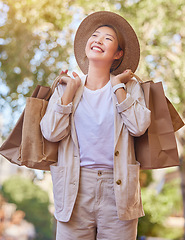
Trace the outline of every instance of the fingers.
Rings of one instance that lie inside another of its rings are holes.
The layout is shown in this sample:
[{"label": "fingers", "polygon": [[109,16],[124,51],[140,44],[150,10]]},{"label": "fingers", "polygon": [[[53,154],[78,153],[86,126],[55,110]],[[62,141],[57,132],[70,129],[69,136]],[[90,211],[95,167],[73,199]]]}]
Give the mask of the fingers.
[{"label": "fingers", "polygon": [[72,74],[75,78],[78,77],[79,77],[77,73],[76,72],[72,72]]},{"label": "fingers", "polygon": [[[61,71],[60,75],[65,74],[69,73],[68,72],[68,70],[64,70],[66,71]],[[74,78],[79,77],[77,73],[76,72],[72,72],[72,73],[74,77]]]},{"label": "fingers", "polygon": [[75,79],[76,83],[79,88],[81,81],[81,80],[79,76],[76,72],[72,72],[72,74]]},{"label": "fingers", "polygon": [[60,84],[64,83],[65,84],[72,83],[74,80],[75,84],[77,84],[79,86],[81,82],[81,80],[79,76],[76,72],[72,72],[72,74],[74,78],[71,77],[67,75],[68,70],[64,71],[61,72],[62,77],[61,75],[59,82]]},{"label": "fingers", "polygon": [[123,73],[129,74],[132,78],[133,76],[133,72],[129,69],[125,70]]},{"label": "fingers", "polygon": [[59,81],[60,84],[65,83],[67,83],[67,79],[65,78],[64,80],[64,77],[67,77],[68,70],[64,70],[66,71],[61,71],[60,75],[62,75],[62,76]]},{"label": "fingers", "polygon": [[80,77],[79,76],[76,72],[72,72],[72,74],[74,78],[74,80],[78,82],[81,81]]},{"label": "fingers", "polygon": [[126,70],[122,73],[117,75],[116,77],[116,81],[121,82],[126,84],[126,83],[130,81],[133,76],[133,74],[131,70],[129,69]]},{"label": "fingers", "polygon": [[[74,78],[69,77],[71,76],[65,75],[61,76],[59,82],[60,83],[66,83],[67,84],[70,80],[74,80],[73,81],[77,78],[79,78],[78,74],[74,72],[72,73]],[[62,71],[61,75],[65,73],[66,75],[67,72],[66,71],[64,72]]]},{"label": "fingers", "polygon": [[80,79],[79,75],[75,72],[72,72],[73,77],[76,79]]},{"label": "fingers", "polygon": [[61,71],[60,75],[63,74],[67,74],[68,70],[64,70],[66,71]]},{"label": "fingers", "polygon": [[67,76],[62,76],[59,81],[60,84],[65,83],[66,85],[71,78]]},{"label": "fingers", "polygon": [[129,69],[125,70],[123,73],[126,77],[130,78],[130,79],[134,77],[134,76],[133,72]]}]

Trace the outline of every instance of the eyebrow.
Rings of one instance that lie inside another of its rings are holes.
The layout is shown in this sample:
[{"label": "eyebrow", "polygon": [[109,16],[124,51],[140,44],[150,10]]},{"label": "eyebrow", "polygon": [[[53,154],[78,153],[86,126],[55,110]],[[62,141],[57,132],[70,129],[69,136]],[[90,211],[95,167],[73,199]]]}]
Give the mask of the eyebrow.
[{"label": "eyebrow", "polygon": [[[107,33],[106,35],[110,36],[115,39],[116,38],[112,35]],[[95,33],[95,32],[100,33],[100,32],[96,30],[97,31],[93,32]]]}]

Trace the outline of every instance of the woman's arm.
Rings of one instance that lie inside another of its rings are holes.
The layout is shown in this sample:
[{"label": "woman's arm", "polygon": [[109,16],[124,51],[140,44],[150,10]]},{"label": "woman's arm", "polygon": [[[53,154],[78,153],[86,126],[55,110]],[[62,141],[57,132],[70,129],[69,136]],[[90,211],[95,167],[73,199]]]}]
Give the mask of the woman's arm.
[{"label": "woman's arm", "polygon": [[77,73],[74,72],[72,73],[74,78],[68,77],[70,76],[65,76],[61,77],[60,83],[64,83],[66,84],[66,88],[64,93],[61,99],[61,103],[64,105],[67,105],[72,102],[73,98],[74,98],[75,94],[81,83],[81,80]]},{"label": "woman's arm", "polygon": [[74,79],[64,76],[66,77],[61,77],[60,83],[64,83],[58,85],[55,90],[49,101],[46,112],[40,123],[41,129],[41,131],[44,137],[49,141],[56,142],[61,140],[70,133],[70,113],[71,115],[73,104],[72,106],[72,101],[79,86],[80,86],[81,80],[77,74],[73,72]]},{"label": "woman's arm", "polygon": [[139,136],[145,133],[146,129],[149,127],[151,119],[150,118],[151,113],[149,109],[146,108],[143,91],[139,83],[134,80],[131,80],[132,74],[131,70],[126,70],[125,72],[113,78],[112,82],[112,86],[113,86],[122,82],[127,84],[127,88],[125,91],[122,87],[115,92],[118,102],[116,106],[119,113],[120,113],[124,123],[132,136]]},{"label": "woman's arm", "polygon": [[127,93],[126,98],[123,102],[119,103],[117,103],[117,109],[119,113],[120,113],[124,123],[132,136],[139,136],[145,133],[145,132],[149,126],[151,121],[151,114],[150,110],[146,107],[144,97],[143,91],[139,83],[134,80],[132,80],[127,83]]}]

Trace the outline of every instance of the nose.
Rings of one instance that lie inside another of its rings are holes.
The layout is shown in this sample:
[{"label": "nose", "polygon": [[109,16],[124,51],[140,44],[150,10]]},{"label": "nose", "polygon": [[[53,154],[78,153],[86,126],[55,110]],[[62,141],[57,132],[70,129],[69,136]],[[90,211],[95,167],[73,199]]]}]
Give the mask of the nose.
[{"label": "nose", "polygon": [[97,40],[96,38],[95,43],[103,45],[102,44],[102,39],[100,38],[98,39]]}]

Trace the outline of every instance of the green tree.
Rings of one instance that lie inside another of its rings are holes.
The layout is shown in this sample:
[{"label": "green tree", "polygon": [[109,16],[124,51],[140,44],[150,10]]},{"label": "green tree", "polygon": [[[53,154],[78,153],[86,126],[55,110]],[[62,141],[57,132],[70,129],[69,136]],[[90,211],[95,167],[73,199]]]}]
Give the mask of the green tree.
[{"label": "green tree", "polygon": [[0,106],[1,112],[9,109],[10,115],[10,125],[5,127],[9,128],[15,124],[14,119],[17,118],[17,113],[21,111],[25,103],[25,97],[29,95],[33,90],[37,84],[46,85],[51,83],[62,68],[68,68],[69,57],[71,52],[71,30],[67,31],[63,30],[63,26],[68,26],[72,17],[73,10],[70,10],[70,1],[58,1],[44,0],[36,2],[33,0],[19,0],[15,1],[7,0],[5,1],[0,1],[1,23],[0,40],[1,38],[0,53],[0,82],[1,86],[0,95]]},{"label": "green tree", "polygon": [[14,109],[23,104],[23,97],[29,95],[37,84],[50,84],[59,72],[60,69],[75,68],[75,64],[69,64],[71,58],[74,33],[80,20],[87,14],[93,11],[102,10],[111,10],[117,12],[126,18],[134,28],[139,37],[141,48],[141,61],[138,69],[138,73],[144,80],[151,78],[157,81],[163,81],[167,94],[180,112],[183,118],[185,114],[184,105],[185,94],[183,90],[183,85],[185,68],[183,63],[185,55],[184,46],[185,42],[184,37],[185,34],[183,24],[185,9],[185,5],[183,0],[158,0],[154,1],[146,0],[133,0],[119,1],[121,0],[97,1],[68,0],[62,1],[42,0],[35,4],[35,0],[18,0],[14,1],[8,0],[1,1],[0,8],[4,20],[1,25],[0,37],[2,42],[0,46],[0,61],[1,69],[0,80],[10,89],[5,93],[1,93],[1,107],[6,106],[5,101]]},{"label": "green tree", "polygon": [[52,217],[49,211],[49,199],[48,194],[44,191],[38,186],[34,184],[31,180],[27,179],[18,176],[14,176],[4,182],[2,188],[2,193],[5,198],[7,202],[14,203],[17,205],[17,209],[24,211],[26,215],[25,218],[28,221],[34,224],[37,234],[37,240],[51,240],[53,235],[52,230]]},{"label": "green tree", "polygon": [[[185,9],[185,5],[183,0],[157,0],[152,2],[148,0],[106,1],[84,1],[80,0],[72,1],[68,0],[64,1],[58,1],[44,0],[40,1],[35,4],[35,0],[12,1],[10,0],[4,0],[1,4],[1,11],[4,17],[4,22],[1,27],[0,35],[2,42],[0,47],[1,75],[1,80],[9,86],[8,99],[9,103],[21,94],[26,95],[34,88],[37,83],[43,84],[50,83],[62,67],[68,67],[71,53],[72,55],[72,40],[79,21],[87,14],[93,11],[102,10],[112,10],[124,16],[131,24],[134,28],[139,38],[141,47],[141,58],[138,73],[142,78],[147,79],[151,78],[158,81],[162,80],[164,84],[167,94],[179,110],[182,116],[184,116],[184,105],[185,94],[183,90],[183,85],[184,79],[183,74],[185,70],[183,62],[185,55],[184,47],[185,43],[185,33],[183,24]],[[28,88],[25,87],[24,82],[26,80]],[[73,19],[73,25],[69,24]],[[12,107],[16,106],[15,102]]]},{"label": "green tree", "polygon": [[179,180],[175,179],[175,180],[165,184],[160,192],[155,189],[146,187],[142,188],[142,196],[145,214],[145,217],[139,219],[138,230],[138,236],[150,236],[161,237],[169,239],[182,239],[182,229],[170,229],[166,226],[165,221],[169,216],[178,214],[182,209],[182,202],[181,191],[180,187]]}]

